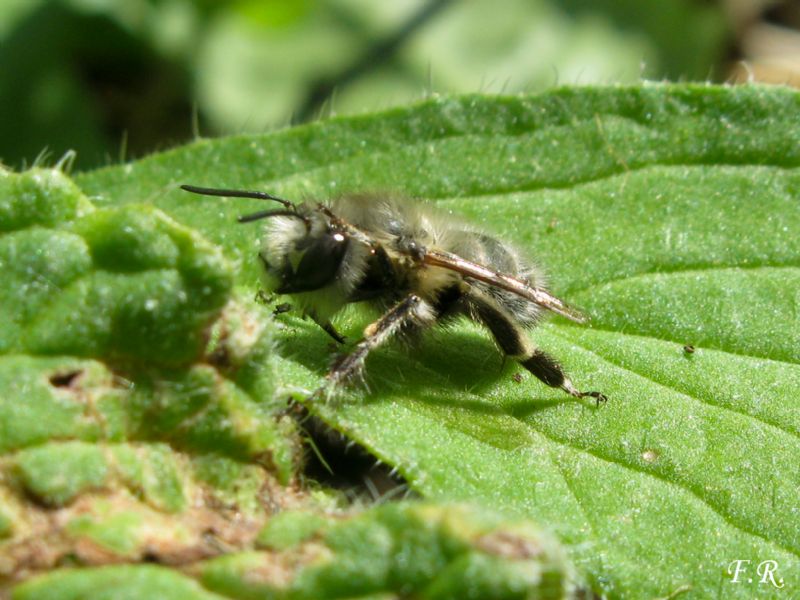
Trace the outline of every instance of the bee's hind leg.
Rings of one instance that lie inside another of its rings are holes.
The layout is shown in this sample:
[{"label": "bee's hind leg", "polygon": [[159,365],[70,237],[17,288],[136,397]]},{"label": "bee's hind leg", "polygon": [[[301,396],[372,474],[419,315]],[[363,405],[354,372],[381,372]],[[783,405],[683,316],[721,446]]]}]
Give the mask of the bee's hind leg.
[{"label": "bee's hind leg", "polygon": [[596,400],[597,405],[607,401],[606,396],[599,392],[594,391],[582,392],[577,389],[566,375],[558,361],[545,352],[534,347],[527,338],[524,328],[505,310],[492,300],[484,295],[473,292],[470,296],[470,304],[475,315],[491,332],[504,354],[513,358],[540,380],[549,386],[559,388],[577,398],[591,397]]},{"label": "bee's hind leg", "polygon": [[594,398],[598,406],[607,401],[607,397],[602,393],[595,391],[582,392],[576,389],[570,380],[565,374],[561,366],[552,356],[541,350],[536,349],[531,352],[529,356],[522,358],[517,358],[521,365],[547,385],[560,388],[571,395],[577,398],[582,398],[589,397]]},{"label": "bee's hind leg", "polygon": [[420,326],[431,323],[435,320],[433,307],[415,294],[411,294],[392,307],[376,321],[365,328],[365,337],[358,343],[353,351],[339,359],[328,372],[325,383],[311,397],[329,396],[359,373],[369,352],[386,342],[401,330],[410,326]]}]

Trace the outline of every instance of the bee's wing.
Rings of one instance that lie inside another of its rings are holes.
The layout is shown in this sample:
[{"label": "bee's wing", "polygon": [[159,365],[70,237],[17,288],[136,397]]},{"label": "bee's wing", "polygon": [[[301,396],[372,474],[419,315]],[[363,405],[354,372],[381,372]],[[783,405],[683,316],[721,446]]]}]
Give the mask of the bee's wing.
[{"label": "bee's wing", "polygon": [[423,256],[423,262],[428,265],[446,268],[485,283],[511,292],[561,316],[578,323],[585,323],[588,319],[576,310],[568,306],[560,300],[542,288],[534,287],[516,278],[492,270],[484,266],[467,260],[457,255],[439,250],[430,250]]}]

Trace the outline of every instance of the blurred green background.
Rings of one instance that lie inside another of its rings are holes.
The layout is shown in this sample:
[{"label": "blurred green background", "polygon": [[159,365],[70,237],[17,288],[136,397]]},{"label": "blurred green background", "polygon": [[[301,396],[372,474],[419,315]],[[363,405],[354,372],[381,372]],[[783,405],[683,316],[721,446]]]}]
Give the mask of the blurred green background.
[{"label": "blurred green background", "polygon": [[[82,170],[131,159],[202,136],[264,131],[333,114],[369,111],[411,101],[432,93],[537,91],[557,84],[636,82],[642,79],[701,80],[759,79],[767,71],[779,81],[792,81],[791,70],[765,71],[752,37],[756,29],[777,58],[789,57],[800,16],[796,2],[745,0],[290,0],[0,0],[0,162],[17,169],[41,160],[50,165],[71,149],[77,152],[74,168]],[[777,51],[773,47],[782,34],[785,38]]]}]

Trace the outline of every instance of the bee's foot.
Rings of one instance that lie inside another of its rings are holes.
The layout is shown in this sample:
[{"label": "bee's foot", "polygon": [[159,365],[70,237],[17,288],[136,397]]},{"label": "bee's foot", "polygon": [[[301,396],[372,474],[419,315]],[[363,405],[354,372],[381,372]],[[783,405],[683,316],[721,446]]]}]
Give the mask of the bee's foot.
[{"label": "bee's foot", "polygon": [[575,388],[569,379],[565,379],[560,387],[569,394],[576,398],[583,398],[590,397],[595,399],[597,407],[607,402],[608,398],[603,394],[596,391],[582,392]]},{"label": "bee's foot", "polygon": [[595,399],[596,403],[596,407],[598,407],[602,404],[608,403],[608,398],[603,394],[599,392],[595,391],[591,391],[589,392],[580,392],[578,397],[582,398],[587,397],[591,397]]}]

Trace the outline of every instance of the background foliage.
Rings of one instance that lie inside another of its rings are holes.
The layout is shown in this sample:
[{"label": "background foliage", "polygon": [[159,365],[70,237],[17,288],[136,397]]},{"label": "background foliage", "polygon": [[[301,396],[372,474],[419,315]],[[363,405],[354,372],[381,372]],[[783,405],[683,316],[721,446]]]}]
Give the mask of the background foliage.
[{"label": "background foliage", "polygon": [[57,158],[69,149],[77,150],[77,167],[84,169],[174,145],[200,132],[205,135],[262,131],[332,112],[359,112],[408,102],[434,92],[510,92],[539,90],[556,83],[633,82],[641,78],[726,78],[725,56],[733,28],[722,6],[690,0],[670,0],[656,3],[519,0],[504,1],[502,11],[490,0],[403,0],[399,2],[375,2],[368,0],[230,0],[218,3],[201,0],[6,0],[0,7],[0,115],[0,160],[9,165],[31,164],[43,150]]}]

